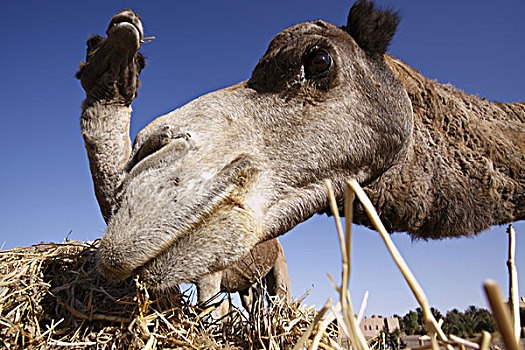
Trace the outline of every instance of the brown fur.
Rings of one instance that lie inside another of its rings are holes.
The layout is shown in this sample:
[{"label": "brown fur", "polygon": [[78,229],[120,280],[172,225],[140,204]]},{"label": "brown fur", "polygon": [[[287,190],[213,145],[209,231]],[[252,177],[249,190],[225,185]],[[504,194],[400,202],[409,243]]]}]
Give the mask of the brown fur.
[{"label": "brown fur", "polygon": [[[290,282],[283,250],[277,238],[258,243],[248,254],[244,256],[236,263],[223,270],[205,276],[199,279],[196,283],[198,294],[198,303],[202,305],[207,303],[215,297],[219,292],[232,293],[238,292],[241,297],[241,301],[246,310],[251,313],[256,292],[259,286],[265,285],[269,296],[276,296],[290,303],[291,299]],[[220,310],[215,317],[221,317],[226,313],[225,310]]]},{"label": "brown fur", "polygon": [[[411,99],[414,112],[414,131],[411,151],[402,166],[394,168],[369,185],[366,190],[390,231],[407,231],[415,237],[425,239],[474,234],[492,226],[525,219],[525,140],[524,136],[525,106],[524,102],[508,104],[487,101],[476,96],[467,94],[449,85],[443,85],[422,76],[414,69],[394,58],[386,56],[388,64],[404,83]],[[364,213],[360,210],[357,220],[366,221]]]}]

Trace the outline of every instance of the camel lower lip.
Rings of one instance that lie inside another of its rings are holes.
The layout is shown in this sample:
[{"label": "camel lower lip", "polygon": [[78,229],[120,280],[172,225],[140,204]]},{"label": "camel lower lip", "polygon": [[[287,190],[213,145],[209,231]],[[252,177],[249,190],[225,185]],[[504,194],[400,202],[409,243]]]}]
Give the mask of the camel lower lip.
[{"label": "camel lower lip", "polygon": [[[227,230],[246,231],[238,236],[251,236],[251,223],[246,229],[240,218],[253,222],[252,213],[243,207],[241,199],[245,184],[255,173],[251,161],[243,155],[228,164],[215,176],[207,181],[197,182],[192,185],[185,183],[176,186],[167,193],[179,193],[175,200],[169,201],[167,206],[155,207],[158,191],[166,191],[165,185],[149,181],[147,171],[137,174],[124,190],[133,193],[133,207],[128,208],[125,193],[123,203],[108,224],[108,228],[99,248],[98,261],[101,274],[112,279],[123,279],[135,274],[144,275],[143,271],[162,269],[162,274],[166,273],[163,268],[156,268],[165,263],[159,261],[159,257],[168,256],[170,263],[178,259],[171,257],[197,239],[202,232],[214,238],[224,225]],[[198,243],[204,245],[211,244],[210,242]],[[179,261],[180,265],[184,267],[184,261]],[[216,242],[211,242],[216,246],[221,245]],[[213,224],[219,220],[221,224]],[[155,285],[156,281],[148,284]],[[150,280],[160,279],[155,277]]]},{"label": "camel lower lip", "polygon": [[[257,243],[259,227],[257,219],[252,212],[234,203],[226,202],[218,207],[213,213],[192,230],[181,236],[169,247],[135,271],[140,275],[142,281],[149,287],[157,289],[165,289],[181,283],[192,283],[201,276],[221,269],[235,262]],[[212,271],[209,262],[214,262]],[[190,270],[188,266],[194,267]],[[223,224],[227,222],[227,227]]]},{"label": "camel lower lip", "polygon": [[[152,254],[143,257],[140,263],[126,266],[120,263],[119,259],[108,258],[99,260],[99,269],[102,275],[111,279],[123,279],[132,275],[141,274],[140,272],[146,265],[154,263],[157,257],[172,249],[180,240],[189,235],[194,231],[205,225],[206,217],[202,214],[206,212],[212,213],[208,216],[213,216],[213,213],[217,211],[220,206],[221,201],[206,210],[196,211],[201,214],[190,223],[179,223],[179,226],[187,226],[188,230],[180,230],[169,234],[174,238],[161,245],[153,247]],[[159,231],[167,231],[168,227],[163,227],[157,223],[153,223],[151,228],[140,233],[136,236],[149,237],[153,236],[152,232]],[[113,252],[112,256],[126,255],[126,249],[117,244],[118,252]],[[228,192],[221,194],[228,198]],[[102,240],[102,244],[107,241]]]}]

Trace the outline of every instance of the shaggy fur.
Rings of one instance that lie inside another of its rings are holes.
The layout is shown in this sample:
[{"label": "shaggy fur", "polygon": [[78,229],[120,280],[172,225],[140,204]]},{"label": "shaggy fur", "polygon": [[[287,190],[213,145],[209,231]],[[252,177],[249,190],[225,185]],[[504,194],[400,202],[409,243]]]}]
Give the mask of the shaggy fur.
[{"label": "shaggy fur", "polygon": [[[397,16],[389,11],[376,11],[370,1],[358,1],[349,14],[348,32],[323,21],[306,22],[284,30],[273,39],[248,81],[205,95],[154,121],[140,132],[131,150],[129,135],[129,99],[135,96],[140,65],[136,57],[143,31],[138,16],[128,10],[120,13],[109,29],[106,44],[89,58],[81,78],[86,94],[81,123],[98,200],[104,215],[111,215],[98,255],[100,271],[108,277],[123,278],[138,272],[152,286],[163,288],[219,271],[237,261],[258,243],[285,233],[317,212],[324,212],[329,205],[323,179],[331,179],[337,199],[342,199],[346,180],[355,177],[371,197],[385,223],[393,230],[409,232],[413,237],[436,238],[474,234],[491,226],[524,219],[525,149],[525,104],[501,104],[489,102],[426,79],[400,61],[384,54],[397,24]],[[356,204],[356,223],[369,224],[360,207]]]},{"label": "shaggy fur", "polygon": [[[366,191],[380,213],[390,231],[406,231],[416,238],[450,237],[477,233],[491,226],[524,219],[525,197],[525,103],[494,103],[463,92],[449,85],[443,85],[420,75],[418,71],[389,55],[386,62],[402,80],[411,99],[415,117],[412,147],[402,167],[393,168],[367,187]],[[357,220],[366,221],[366,214],[359,207]]]}]

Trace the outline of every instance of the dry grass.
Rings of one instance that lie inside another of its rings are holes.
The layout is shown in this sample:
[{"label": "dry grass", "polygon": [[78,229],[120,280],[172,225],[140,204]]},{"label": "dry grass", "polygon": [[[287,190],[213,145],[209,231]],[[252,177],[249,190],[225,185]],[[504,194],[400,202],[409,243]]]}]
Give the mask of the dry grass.
[{"label": "dry grass", "polygon": [[[368,197],[356,180],[347,181],[347,188],[345,204],[345,216],[350,219],[352,215],[351,209],[354,196],[358,198],[365,210],[374,228],[380,235],[393,259],[422,309],[424,320],[428,330],[427,334],[430,338],[430,349],[437,350],[444,348],[448,350],[472,348],[478,350],[487,350],[490,346],[492,336],[485,331],[476,343],[454,336],[447,337],[441,328],[442,320],[436,320],[430,310],[430,305],[424,292],[414,276],[386,230]],[[356,325],[349,291],[344,284],[349,282],[351,254],[351,241],[350,226],[347,222],[346,236],[342,228],[331,183],[327,179],[326,186],[340,241],[343,262],[342,283],[341,287],[333,285],[340,293],[344,324],[347,330],[346,334],[351,347],[361,350],[369,350],[369,345],[363,342],[363,337],[360,330]],[[484,284],[485,291],[493,313],[499,333],[505,345],[508,350],[520,350],[519,337],[511,325],[512,319],[519,320],[519,314],[511,317],[506,307],[498,285],[493,281],[487,280]],[[510,235],[509,250],[509,271],[510,289],[512,294],[513,286],[517,286],[517,273],[514,262],[514,252],[515,248],[513,230],[511,225],[509,231]]]},{"label": "dry grass", "polygon": [[[212,318],[210,314],[211,308],[203,310],[190,305],[188,296],[172,290],[169,294],[155,293],[144,288],[138,280],[110,281],[100,276],[96,270],[94,262],[94,253],[98,243],[70,242],[62,244],[42,244],[0,252],[0,348],[13,349],[88,348],[99,349],[147,349],[168,348],[191,349],[283,349],[292,348],[310,325],[317,312],[312,308],[306,309],[301,306],[301,300],[296,300],[290,305],[273,301],[265,308],[260,308],[251,320],[235,308],[223,319],[219,321]],[[323,334],[321,343],[329,344],[328,333],[335,337],[334,331]],[[312,337],[317,334],[314,329]]]},{"label": "dry grass", "polygon": [[[258,303],[266,306],[255,308],[255,314],[250,317],[232,305],[230,313],[221,320],[211,318],[212,305],[203,310],[191,305],[189,296],[174,290],[164,294],[147,290],[138,279],[111,281],[101,277],[95,268],[95,253],[98,242],[89,243],[69,241],[63,244],[42,244],[0,252],[0,348],[19,349],[91,348],[96,349],[301,349],[342,349],[336,341],[338,335],[333,321],[336,317],[351,347],[357,350],[368,350],[369,346],[361,333],[353,309],[349,289],[351,254],[351,210],[354,194],[363,204],[374,226],[383,239],[389,251],[422,308],[431,340],[430,348],[434,350],[445,348],[449,350],[471,348],[479,350],[489,350],[492,336],[485,332],[476,343],[442,333],[440,321],[433,318],[426,296],[390,238],[370,202],[356,181],[349,181],[344,213],[347,218],[346,235],[340,220],[335,199],[329,181],[327,185],[341,247],[342,259],[342,286],[334,286],[340,295],[340,300],[333,308],[331,299],[317,312],[313,307],[303,308],[301,298],[288,305],[277,299],[267,302],[260,295]],[[497,285],[487,281],[486,290],[501,335],[508,350],[520,350],[515,333]],[[514,265],[510,274],[517,275]]]}]

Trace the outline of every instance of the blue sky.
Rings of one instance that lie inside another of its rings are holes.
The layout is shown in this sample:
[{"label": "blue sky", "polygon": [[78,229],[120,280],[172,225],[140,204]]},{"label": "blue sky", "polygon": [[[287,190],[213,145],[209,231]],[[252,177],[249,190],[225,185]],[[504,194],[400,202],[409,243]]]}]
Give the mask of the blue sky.
[{"label": "blue sky", "polygon": [[[83,240],[100,238],[105,228],[94,197],[87,160],[79,130],[79,117],[83,91],[74,76],[78,62],[84,58],[85,40],[93,34],[103,33],[111,16],[120,9],[130,7],[143,17],[146,35],[155,35],[158,39],[142,47],[148,64],[141,77],[143,85],[133,106],[132,136],[153,119],[203,94],[247,79],[272,37],[284,28],[306,20],[323,19],[338,25],[343,25],[352,1],[197,1],[31,1],[3,2],[1,14],[3,52],[0,58],[0,100],[1,108],[0,149],[0,242],[5,242],[4,248],[27,245],[43,241],[62,241],[71,230],[71,239]],[[383,1],[378,4],[393,6],[401,12],[402,22],[388,52],[420,70],[424,75],[488,99],[504,102],[525,101],[525,3],[521,0],[481,1]],[[504,227],[491,229],[475,238],[412,243],[406,234],[394,234],[394,240],[426,291],[432,305],[443,311],[456,307],[462,310],[471,304],[487,306],[480,283],[486,278],[496,279],[507,294],[506,248],[507,240]],[[317,215],[282,238],[292,280],[293,295],[297,298],[313,286],[313,291],[305,302],[319,305],[334,294],[326,276],[328,272],[335,276],[340,274],[340,255],[332,218]],[[354,304],[359,305],[366,290],[370,292],[367,314],[402,314],[417,306],[400,274],[395,268],[377,233],[359,227],[354,229],[355,237],[351,288]],[[525,291],[525,224],[518,223],[517,261],[521,291]]]}]

